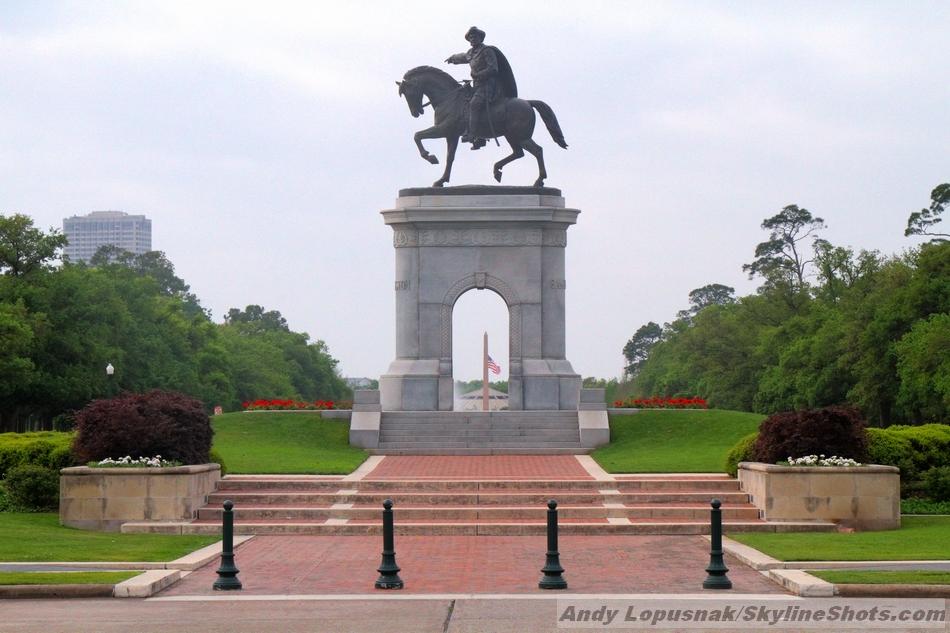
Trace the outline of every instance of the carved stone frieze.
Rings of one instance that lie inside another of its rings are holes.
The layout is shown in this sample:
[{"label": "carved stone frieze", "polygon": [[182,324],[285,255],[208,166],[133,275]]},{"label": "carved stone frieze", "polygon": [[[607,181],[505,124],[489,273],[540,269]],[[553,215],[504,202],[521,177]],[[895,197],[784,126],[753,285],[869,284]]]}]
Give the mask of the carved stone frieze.
[{"label": "carved stone frieze", "polygon": [[[395,248],[425,246],[437,247],[444,246],[535,246],[548,245],[547,231],[538,228],[510,229],[470,228],[472,229],[398,229],[394,231],[393,243]],[[555,242],[559,239],[564,242],[567,231],[553,231],[562,234],[561,238],[551,237]],[[552,242],[552,245],[565,245]]]}]

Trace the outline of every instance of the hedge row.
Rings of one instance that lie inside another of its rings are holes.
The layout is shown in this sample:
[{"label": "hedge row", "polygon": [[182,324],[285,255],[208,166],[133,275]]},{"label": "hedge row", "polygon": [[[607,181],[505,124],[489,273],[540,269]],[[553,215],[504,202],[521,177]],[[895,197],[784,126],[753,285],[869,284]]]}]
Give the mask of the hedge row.
[{"label": "hedge row", "polygon": [[0,434],[0,479],[4,478],[8,471],[17,466],[28,464],[40,466],[57,471],[75,464],[71,455],[71,446],[74,434],[62,432],[33,432],[31,433],[6,433]]},{"label": "hedge row", "polygon": [[[905,492],[920,487],[927,473],[936,468],[950,467],[950,425],[942,424],[929,424],[918,426],[909,426],[897,425],[885,428],[866,428],[867,440],[867,463],[896,466],[901,470],[902,487]],[[725,468],[730,474],[735,475],[738,461],[762,461],[755,453],[757,433],[742,438],[731,450],[727,456]],[[935,481],[929,488],[936,488],[939,484]],[[929,477],[934,480],[935,475],[931,473]]]}]

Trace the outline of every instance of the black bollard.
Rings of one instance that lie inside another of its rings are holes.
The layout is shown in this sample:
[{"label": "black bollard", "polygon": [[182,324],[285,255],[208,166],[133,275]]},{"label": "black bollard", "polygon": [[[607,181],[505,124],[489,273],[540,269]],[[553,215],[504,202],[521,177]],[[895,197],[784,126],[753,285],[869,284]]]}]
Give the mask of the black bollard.
[{"label": "black bollard", "polygon": [[711,502],[711,541],[710,562],[706,569],[708,575],[702,585],[704,589],[732,589],[732,584],[727,575],[728,569],[724,562],[724,555],[722,547],[722,520],[721,501],[714,498]]},{"label": "black bollard", "polygon": [[239,570],[234,564],[233,529],[233,503],[230,499],[223,503],[224,510],[222,516],[222,546],[221,563],[217,573],[218,577],[213,584],[213,590],[242,590],[242,584],[237,577]]},{"label": "black bollard", "polygon": [[376,589],[401,589],[405,586],[398,574],[400,567],[396,564],[394,546],[394,525],[392,508],[393,504],[392,500],[386,499],[383,503],[383,547],[381,563],[377,571],[381,574],[374,584]]},{"label": "black bollard", "polygon": [[559,561],[558,541],[557,502],[553,499],[548,502],[547,523],[547,544],[546,563],[542,569],[543,575],[539,583],[539,589],[566,589],[568,585],[562,575],[564,570]]}]

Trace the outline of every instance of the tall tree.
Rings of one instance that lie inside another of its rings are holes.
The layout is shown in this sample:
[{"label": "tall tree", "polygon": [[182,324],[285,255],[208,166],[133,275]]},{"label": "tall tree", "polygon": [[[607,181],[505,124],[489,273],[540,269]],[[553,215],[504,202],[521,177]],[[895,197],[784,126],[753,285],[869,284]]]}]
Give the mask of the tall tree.
[{"label": "tall tree", "polygon": [[941,215],[950,201],[950,183],[943,183],[934,188],[931,194],[931,204],[929,208],[925,208],[918,212],[914,212],[909,216],[904,236],[919,235],[933,236],[933,241],[946,241],[946,238],[950,238],[950,234],[934,232],[934,227],[942,221]]},{"label": "tall tree", "polygon": [[817,231],[825,227],[823,218],[813,216],[809,211],[796,205],[789,205],[777,214],[763,221],[760,228],[769,231],[769,239],[758,244],[755,250],[755,258],[751,263],[743,265],[743,270],[748,273],[750,279],[757,275],[762,276],[768,284],[776,286],[788,284],[795,292],[804,288],[807,266],[813,262],[807,252],[807,239],[817,237]]},{"label": "tall tree", "polygon": [[59,252],[67,243],[67,238],[52,227],[47,233],[34,227],[32,218],[22,214],[15,214],[11,216],[0,215],[0,272],[7,275],[18,277],[46,267],[50,262],[58,257]]},{"label": "tall tree", "polygon": [[651,321],[640,327],[624,346],[623,353],[626,360],[625,373],[630,376],[635,376],[648,357],[652,349],[661,339],[663,335],[663,330],[658,324]]},{"label": "tall tree", "polygon": [[713,305],[727,305],[735,302],[735,288],[715,283],[692,290],[688,295],[690,306],[687,310],[678,311],[677,317],[681,319],[690,319],[706,307]]}]

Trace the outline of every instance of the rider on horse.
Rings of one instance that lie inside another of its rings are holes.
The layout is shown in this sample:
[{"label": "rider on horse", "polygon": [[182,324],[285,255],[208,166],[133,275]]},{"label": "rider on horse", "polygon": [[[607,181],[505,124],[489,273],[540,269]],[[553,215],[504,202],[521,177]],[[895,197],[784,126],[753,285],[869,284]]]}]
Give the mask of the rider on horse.
[{"label": "rider on horse", "polygon": [[486,140],[480,133],[485,126],[491,123],[490,103],[500,98],[517,98],[517,89],[511,68],[506,58],[496,47],[484,45],[485,32],[474,26],[466,32],[465,39],[472,45],[468,51],[450,56],[445,61],[451,64],[470,64],[473,91],[469,104],[469,114],[468,127],[461,140],[472,143],[472,150],[485,146]]}]

